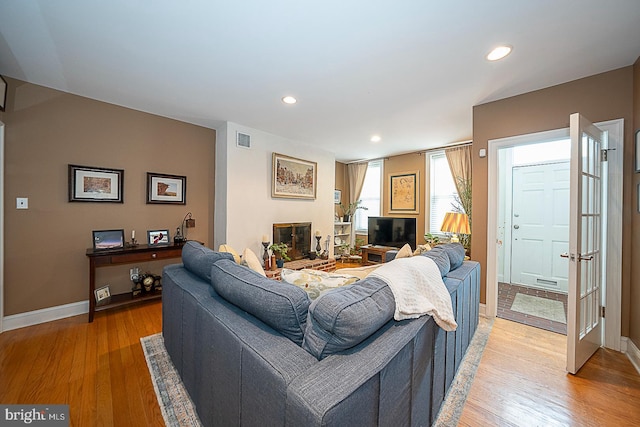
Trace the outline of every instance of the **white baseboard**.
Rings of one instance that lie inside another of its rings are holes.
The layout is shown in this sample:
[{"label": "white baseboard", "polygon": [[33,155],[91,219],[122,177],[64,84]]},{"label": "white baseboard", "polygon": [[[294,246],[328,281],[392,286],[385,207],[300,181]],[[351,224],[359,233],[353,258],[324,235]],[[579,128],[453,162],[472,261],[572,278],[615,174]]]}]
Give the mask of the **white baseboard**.
[{"label": "white baseboard", "polygon": [[2,321],[2,325],[3,331],[11,330],[34,325],[83,314],[88,313],[89,309],[89,300],[69,304],[42,309],[29,312],[21,313],[4,317]]},{"label": "white baseboard", "polygon": [[486,312],[486,304],[480,303],[479,306],[479,315],[485,317],[487,317]]},{"label": "white baseboard", "polygon": [[629,359],[634,366],[637,372],[640,374],[640,351],[633,341],[627,337],[622,337],[621,342],[621,351],[626,354]]}]

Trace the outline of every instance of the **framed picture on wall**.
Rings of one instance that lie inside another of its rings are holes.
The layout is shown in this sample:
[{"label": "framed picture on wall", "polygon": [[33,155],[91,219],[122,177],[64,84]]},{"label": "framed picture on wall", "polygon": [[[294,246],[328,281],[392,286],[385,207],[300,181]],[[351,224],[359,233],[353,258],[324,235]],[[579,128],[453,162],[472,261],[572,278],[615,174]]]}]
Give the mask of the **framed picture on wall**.
[{"label": "framed picture on wall", "polygon": [[276,153],[272,153],[272,197],[283,198],[316,199],[317,175],[317,163],[305,160],[299,159]]},{"label": "framed picture on wall", "polygon": [[341,190],[336,190],[338,189],[334,190],[334,204],[340,204],[341,202]]},{"label": "framed picture on wall", "polygon": [[8,85],[5,79],[0,75],[0,111],[5,111],[6,106],[6,102]]},{"label": "framed picture on wall", "polygon": [[394,173],[389,174],[389,188],[390,202],[389,214],[418,214],[419,204],[419,171],[406,172]]},{"label": "framed picture on wall", "polygon": [[69,193],[69,202],[104,202],[123,203],[123,192],[124,170],[120,169],[110,169],[98,167],[81,166],[69,164],[68,169]]},{"label": "framed picture on wall", "polygon": [[640,172],[640,130],[637,130],[635,134],[635,171],[636,173]]},{"label": "framed picture on wall", "polygon": [[171,175],[147,172],[147,204],[186,204],[186,176]]}]

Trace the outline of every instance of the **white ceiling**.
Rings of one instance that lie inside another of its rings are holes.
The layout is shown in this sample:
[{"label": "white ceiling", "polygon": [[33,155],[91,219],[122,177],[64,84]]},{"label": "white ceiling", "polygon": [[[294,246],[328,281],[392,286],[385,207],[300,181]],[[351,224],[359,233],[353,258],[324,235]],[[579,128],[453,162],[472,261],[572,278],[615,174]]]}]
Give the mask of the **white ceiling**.
[{"label": "white ceiling", "polygon": [[[0,74],[88,97],[212,128],[220,121],[230,121],[284,137],[295,143],[313,144],[335,153],[337,160],[346,161],[379,157],[470,140],[472,136],[472,106],[634,64],[640,53],[640,0],[457,0],[326,0],[319,2],[288,0],[239,0],[233,1],[193,0],[39,0],[0,0]],[[483,56],[500,42],[515,46],[513,53],[501,62],[489,63]],[[292,94],[300,101],[294,106],[284,105],[280,98]],[[383,136],[379,144],[368,141],[373,133]]]}]

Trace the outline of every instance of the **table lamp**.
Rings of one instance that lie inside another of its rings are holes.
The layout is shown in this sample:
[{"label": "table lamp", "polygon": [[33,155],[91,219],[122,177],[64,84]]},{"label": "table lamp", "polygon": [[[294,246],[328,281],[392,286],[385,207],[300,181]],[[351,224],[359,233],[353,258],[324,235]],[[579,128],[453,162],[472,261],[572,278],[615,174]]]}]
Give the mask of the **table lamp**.
[{"label": "table lamp", "polygon": [[454,243],[460,242],[457,234],[470,234],[470,228],[467,214],[455,212],[447,212],[442,223],[441,227],[441,231],[453,233],[450,241]]}]

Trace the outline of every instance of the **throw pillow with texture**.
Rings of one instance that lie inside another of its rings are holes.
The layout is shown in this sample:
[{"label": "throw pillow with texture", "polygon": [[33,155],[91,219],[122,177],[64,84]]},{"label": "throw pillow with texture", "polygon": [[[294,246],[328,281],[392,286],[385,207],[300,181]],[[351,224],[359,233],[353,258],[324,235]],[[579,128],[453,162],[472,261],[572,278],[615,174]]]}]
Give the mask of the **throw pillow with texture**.
[{"label": "throw pillow with texture", "polygon": [[426,244],[417,246],[416,249],[413,254],[414,256],[423,254],[424,253],[432,249],[432,248],[428,243]]},{"label": "throw pillow with texture", "polygon": [[314,301],[309,308],[309,313],[302,347],[319,360],[331,354],[345,350],[357,345],[373,334],[393,317],[395,309],[395,302],[391,289],[381,280],[377,278],[368,278],[351,285],[332,290]]},{"label": "throw pillow with texture", "polygon": [[246,265],[252,270],[260,274],[265,277],[267,276],[264,270],[260,261],[252,250],[247,248],[243,251],[242,260],[242,264]]},{"label": "throw pillow with texture", "polygon": [[409,244],[405,244],[397,253],[395,258],[405,258],[413,256],[413,252]]},{"label": "throw pillow with texture", "polygon": [[241,258],[240,256],[231,246],[226,244],[222,244],[221,246],[220,244],[218,251],[221,252],[230,253],[233,257],[236,262],[236,263],[240,264],[241,262]]},{"label": "throw pillow with texture", "polygon": [[214,289],[221,297],[260,320],[272,328],[301,346],[305,330],[310,301],[306,293],[298,287],[266,278],[244,266],[236,264],[233,260],[221,260],[211,267],[211,283]]},{"label": "throw pillow with texture", "polygon": [[206,247],[199,243],[194,241],[189,241],[182,247],[182,261],[186,269],[208,282],[211,280],[211,268],[214,263],[222,259],[233,260],[232,255],[228,253],[216,252],[211,249]]}]

